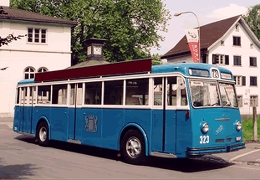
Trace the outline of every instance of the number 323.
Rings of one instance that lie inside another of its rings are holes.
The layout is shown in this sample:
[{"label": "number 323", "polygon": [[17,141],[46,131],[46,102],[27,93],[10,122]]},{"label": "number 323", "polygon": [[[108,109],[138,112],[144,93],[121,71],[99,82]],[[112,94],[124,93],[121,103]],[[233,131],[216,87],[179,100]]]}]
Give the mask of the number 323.
[{"label": "number 323", "polygon": [[200,136],[200,144],[205,144],[209,143],[209,139],[210,139],[208,135],[203,135],[205,136]]}]

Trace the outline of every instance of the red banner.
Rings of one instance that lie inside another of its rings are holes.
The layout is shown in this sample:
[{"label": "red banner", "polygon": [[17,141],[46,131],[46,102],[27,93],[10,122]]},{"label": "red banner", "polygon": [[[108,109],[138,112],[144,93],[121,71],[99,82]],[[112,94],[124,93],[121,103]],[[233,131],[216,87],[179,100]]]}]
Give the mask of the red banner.
[{"label": "red banner", "polygon": [[192,58],[195,63],[199,63],[200,62],[199,55],[199,42],[189,42],[188,45],[189,43],[189,47],[191,52]]},{"label": "red banner", "polygon": [[186,35],[186,36],[189,46],[191,52],[192,58],[195,63],[199,63],[200,62],[199,43],[198,30],[196,29],[190,29],[192,30],[187,30]]}]

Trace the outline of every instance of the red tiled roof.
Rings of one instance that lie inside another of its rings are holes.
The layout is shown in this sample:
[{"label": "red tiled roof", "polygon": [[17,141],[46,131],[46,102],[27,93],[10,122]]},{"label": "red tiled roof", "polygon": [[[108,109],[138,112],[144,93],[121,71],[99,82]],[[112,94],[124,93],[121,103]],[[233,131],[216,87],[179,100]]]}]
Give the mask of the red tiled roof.
[{"label": "red tiled roof", "polygon": [[54,17],[43,15],[27,11],[19,9],[16,9],[4,6],[1,6],[0,9],[0,19],[21,20],[19,21],[23,21],[38,22],[46,23],[65,24],[71,26],[76,26],[77,24],[77,22],[72,21]]},{"label": "red tiled roof", "polygon": [[[200,27],[200,41],[201,49],[206,49],[209,47],[225,34],[228,30],[238,19],[241,15],[240,15],[233,17],[215,22],[208,24],[205,25]],[[190,52],[187,42],[186,35],[184,35],[184,37],[170,50],[165,54],[161,57],[164,58],[166,58],[172,56],[182,53]]]}]

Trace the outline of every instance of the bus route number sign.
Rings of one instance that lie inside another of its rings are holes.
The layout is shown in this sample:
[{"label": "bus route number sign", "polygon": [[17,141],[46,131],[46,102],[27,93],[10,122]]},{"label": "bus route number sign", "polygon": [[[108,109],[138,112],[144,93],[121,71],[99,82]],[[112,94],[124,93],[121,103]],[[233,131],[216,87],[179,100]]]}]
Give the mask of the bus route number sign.
[{"label": "bus route number sign", "polygon": [[219,71],[216,69],[212,68],[211,70],[211,74],[212,78],[216,78],[219,79],[220,77]]}]

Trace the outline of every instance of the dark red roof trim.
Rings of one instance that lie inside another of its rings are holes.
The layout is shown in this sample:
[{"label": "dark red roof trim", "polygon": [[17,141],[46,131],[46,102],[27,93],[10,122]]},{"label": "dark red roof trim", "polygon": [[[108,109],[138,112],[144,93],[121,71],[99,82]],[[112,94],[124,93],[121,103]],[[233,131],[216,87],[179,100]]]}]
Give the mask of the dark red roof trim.
[{"label": "dark red roof trim", "polygon": [[93,66],[78,68],[72,69],[68,69],[53,71],[38,73],[35,74],[35,82],[50,81],[54,81],[72,79],[76,79],[92,77],[99,76],[120,75],[128,74],[141,73],[149,72],[151,71],[152,63],[152,59],[141,59],[143,60],[138,60],[122,62],[118,63],[108,64]]}]

